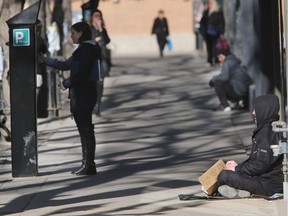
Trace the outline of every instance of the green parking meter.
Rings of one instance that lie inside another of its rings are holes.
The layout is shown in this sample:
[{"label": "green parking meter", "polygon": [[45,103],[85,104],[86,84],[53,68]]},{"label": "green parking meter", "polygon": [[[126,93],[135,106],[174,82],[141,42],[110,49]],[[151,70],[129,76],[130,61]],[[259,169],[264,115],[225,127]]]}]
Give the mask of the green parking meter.
[{"label": "green parking meter", "polygon": [[36,83],[37,65],[36,38],[35,25],[38,17],[41,1],[39,1],[8,20],[7,23],[9,27],[10,79],[10,90],[11,112],[11,139],[12,161],[12,177],[26,177],[38,175],[37,137]]}]

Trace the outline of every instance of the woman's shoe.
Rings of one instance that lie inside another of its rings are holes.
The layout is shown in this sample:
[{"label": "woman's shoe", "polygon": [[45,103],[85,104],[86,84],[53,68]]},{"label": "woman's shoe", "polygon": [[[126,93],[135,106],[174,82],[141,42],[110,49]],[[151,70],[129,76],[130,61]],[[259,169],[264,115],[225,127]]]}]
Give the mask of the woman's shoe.
[{"label": "woman's shoe", "polygon": [[84,162],[83,168],[82,166],[78,171],[77,171],[73,174],[78,175],[96,175],[97,173],[96,166],[94,162],[90,163],[88,163]]},{"label": "woman's shoe", "polygon": [[81,168],[79,168],[76,170],[71,171],[71,174],[74,174],[80,170],[83,169],[84,165],[84,161],[82,161],[82,163],[80,167]]}]

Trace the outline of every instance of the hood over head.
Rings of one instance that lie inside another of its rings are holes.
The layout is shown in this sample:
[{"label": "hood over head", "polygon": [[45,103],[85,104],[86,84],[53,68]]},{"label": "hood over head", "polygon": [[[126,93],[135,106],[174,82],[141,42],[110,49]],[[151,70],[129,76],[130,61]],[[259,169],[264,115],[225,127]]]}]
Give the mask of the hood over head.
[{"label": "hood over head", "polygon": [[279,100],[277,96],[271,94],[267,94],[267,95],[260,96],[254,99],[253,102],[253,106],[255,110],[256,115],[257,129],[258,129],[264,125],[266,123],[275,121],[279,120],[279,115],[278,115],[280,107],[279,102]]}]

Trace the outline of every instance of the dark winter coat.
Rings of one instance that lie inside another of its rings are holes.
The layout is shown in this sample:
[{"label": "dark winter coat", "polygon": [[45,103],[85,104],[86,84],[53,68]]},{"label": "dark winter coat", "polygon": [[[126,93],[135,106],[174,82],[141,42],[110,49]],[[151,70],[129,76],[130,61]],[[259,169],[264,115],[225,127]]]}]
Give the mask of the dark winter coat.
[{"label": "dark winter coat", "polygon": [[[47,46],[44,40],[40,35],[38,38],[37,36],[37,52],[40,53],[46,54],[48,50]],[[41,74],[43,76],[41,77],[46,80],[44,81],[43,79],[43,82],[43,84],[44,82],[45,84],[47,79],[45,78],[47,77],[46,74],[46,69],[45,65],[41,64],[38,63],[37,66],[38,67],[37,74]]]},{"label": "dark winter coat", "polygon": [[209,25],[213,26],[213,27],[217,28],[218,32],[218,35],[216,36],[217,38],[220,34],[224,34],[225,30],[225,22],[224,18],[223,13],[221,10],[216,12],[212,12],[210,15],[208,9],[203,12],[203,15],[200,21],[200,31],[204,38],[207,37],[207,30]]},{"label": "dark winter coat", "polygon": [[165,18],[161,19],[157,17],[158,18],[155,18],[152,29],[152,34],[160,35],[162,34],[166,36],[169,36],[169,32],[167,19]]},{"label": "dark winter coat", "polygon": [[101,40],[102,38],[104,44],[107,45],[109,43],[110,43],[111,40],[109,36],[105,27],[104,26],[102,32],[101,32],[98,30],[93,26],[91,27],[92,37],[93,39],[97,37],[101,37]]},{"label": "dark winter coat", "polygon": [[152,34],[156,34],[158,43],[161,44],[166,43],[167,41],[167,36],[169,36],[169,32],[168,23],[166,18],[161,19],[157,17],[158,18],[155,18],[152,29]]},{"label": "dark winter coat", "polygon": [[101,59],[102,57],[101,66],[101,78],[102,78],[106,77],[109,73],[111,69],[109,62],[109,51],[106,46],[111,40],[109,36],[105,27],[104,26],[102,31],[103,32],[101,32],[93,26],[91,28],[92,35],[92,39],[96,39],[94,38],[99,37],[102,39],[98,41],[97,42],[101,49]]},{"label": "dark winter coat", "polygon": [[47,65],[60,70],[70,70],[70,77],[64,80],[62,83],[64,87],[69,88],[69,94],[71,109],[72,114],[76,110],[93,110],[97,98],[96,89],[96,82],[93,80],[91,80],[91,75],[94,62],[98,59],[101,59],[101,51],[99,45],[90,43],[84,42],[74,51],[72,55],[69,59],[65,61],[61,61],[56,59],[46,58],[45,61],[46,65]]},{"label": "dark winter coat", "polygon": [[241,65],[241,60],[236,57],[236,56],[232,55],[228,55],[223,63],[220,74],[213,77],[212,79],[213,81],[218,80],[228,82],[236,93],[240,96],[246,96],[248,92],[249,88],[249,85],[253,84],[252,83],[252,81],[250,77],[246,72],[246,68],[245,67]]},{"label": "dark winter coat", "polygon": [[235,171],[242,173],[249,176],[255,176],[265,183],[270,187],[266,189],[271,190],[271,194],[279,192],[282,192],[283,188],[284,175],[281,169],[282,165],[283,155],[277,156],[273,156],[273,151],[270,147],[275,144],[278,144],[280,137],[279,133],[272,132],[272,128],[271,123],[278,120],[279,104],[278,98],[274,95],[265,95],[256,98],[253,103],[255,110],[256,114],[257,128],[254,130],[252,138],[252,148],[251,153],[248,159],[237,166],[236,167]]}]

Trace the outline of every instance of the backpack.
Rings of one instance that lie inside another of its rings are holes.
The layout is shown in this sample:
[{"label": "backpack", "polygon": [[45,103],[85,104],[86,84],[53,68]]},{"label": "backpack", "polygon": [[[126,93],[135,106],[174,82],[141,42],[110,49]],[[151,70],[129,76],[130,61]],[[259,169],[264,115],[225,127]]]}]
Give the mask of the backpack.
[{"label": "backpack", "polygon": [[227,51],[229,51],[230,47],[229,49],[229,45],[226,38],[222,35],[217,39],[216,43],[215,48],[216,46],[216,50]]}]

